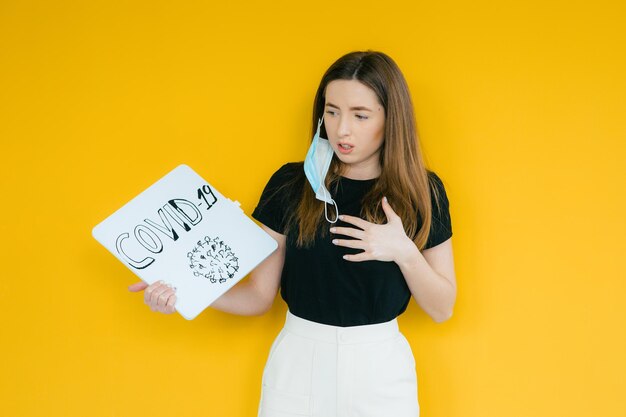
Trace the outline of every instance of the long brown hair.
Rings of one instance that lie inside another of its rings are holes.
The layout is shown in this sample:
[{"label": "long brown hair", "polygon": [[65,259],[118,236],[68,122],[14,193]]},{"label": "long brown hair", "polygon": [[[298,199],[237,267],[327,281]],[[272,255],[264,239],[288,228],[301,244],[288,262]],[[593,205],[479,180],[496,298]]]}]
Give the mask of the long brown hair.
[{"label": "long brown hair", "polygon": [[[434,182],[425,168],[418,139],[413,106],[406,81],[399,68],[391,58],[382,52],[368,50],[348,53],[333,63],[323,76],[315,96],[313,109],[311,137],[315,134],[317,122],[324,112],[326,87],[332,80],[357,80],[374,91],[385,112],[384,139],[380,155],[381,173],[370,190],[364,197],[362,202],[361,217],[370,222],[381,224],[387,221],[381,205],[381,198],[386,195],[392,208],[401,218],[407,235],[422,249],[427,241],[431,225],[431,192],[437,192]],[[320,227],[320,223],[324,218],[324,203],[316,198],[312,189],[306,182],[296,209],[287,221],[289,230],[298,230],[297,245],[301,247],[310,246],[317,234],[326,235],[328,227]],[[329,190],[336,184],[344,169],[342,162],[334,156],[325,183]],[[319,135],[328,138],[323,124]],[[303,172],[296,179],[302,181]],[[333,215],[335,208],[329,207]]]}]

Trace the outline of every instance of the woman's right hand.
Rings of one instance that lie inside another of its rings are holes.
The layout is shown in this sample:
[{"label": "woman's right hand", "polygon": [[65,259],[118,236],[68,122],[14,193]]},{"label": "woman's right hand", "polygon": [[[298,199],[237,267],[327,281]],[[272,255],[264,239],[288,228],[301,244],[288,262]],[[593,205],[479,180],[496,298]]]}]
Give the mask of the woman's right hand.
[{"label": "woman's right hand", "polygon": [[[223,294],[211,304],[211,307],[224,312],[240,315],[260,315],[270,309],[280,286],[281,273],[283,268],[286,249],[286,236],[276,232],[261,223],[262,228],[278,242],[278,249],[251,271],[247,280],[238,283]],[[174,305],[176,301],[175,288],[168,287],[165,283],[159,281],[149,285],[143,282],[135,283],[127,288],[132,292],[144,291],[144,302],[154,311],[170,314],[175,311]]]},{"label": "woman's right hand", "polygon": [[154,311],[167,314],[171,314],[175,312],[175,307],[176,297],[175,293],[176,289],[167,284],[162,281],[158,281],[149,285],[144,282],[140,282],[133,284],[128,287],[129,291],[134,292],[144,291],[144,302]]}]

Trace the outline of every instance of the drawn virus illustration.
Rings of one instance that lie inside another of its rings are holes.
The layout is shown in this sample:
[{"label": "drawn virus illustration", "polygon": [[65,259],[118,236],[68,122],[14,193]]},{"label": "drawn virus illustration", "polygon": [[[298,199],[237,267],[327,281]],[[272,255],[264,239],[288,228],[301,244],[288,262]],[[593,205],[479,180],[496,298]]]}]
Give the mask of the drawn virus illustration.
[{"label": "drawn virus illustration", "polygon": [[201,277],[210,280],[211,283],[225,283],[228,279],[232,279],[239,268],[238,259],[228,245],[218,237],[211,238],[206,235],[203,239],[198,241],[195,246],[187,255],[189,261],[189,265],[195,277]]}]

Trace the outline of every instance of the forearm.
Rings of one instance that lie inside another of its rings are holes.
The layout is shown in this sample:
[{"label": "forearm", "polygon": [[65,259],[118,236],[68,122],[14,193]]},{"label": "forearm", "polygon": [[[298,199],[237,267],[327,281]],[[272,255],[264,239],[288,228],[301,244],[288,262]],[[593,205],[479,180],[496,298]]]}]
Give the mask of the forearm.
[{"label": "forearm", "polygon": [[263,229],[278,242],[278,249],[250,272],[247,278],[233,287],[214,302],[211,307],[221,311],[233,314],[246,316],[263,314],[268,311],[271,307],[278,291],[280,284],[281,272],[283,267],[285,252],[285,237],[262,225]]},{"label": "forearm", "polygon": [[233,314],[246,316],[261,315],[268,311],[271,308],[275,294],[273,296],[261,290],[253,280],[249,279],[248,280],[240,282],[229,290],[211,304],[212,308],[228,313]]},{"label": "forearm", "polygon": [[402,254],[396,261],[406,281],[412,295],[423,310],[436,322],[443,322],[451,317],[456,297],[456,285],[451,282],[432,268],[413,242],[409,240]]}]

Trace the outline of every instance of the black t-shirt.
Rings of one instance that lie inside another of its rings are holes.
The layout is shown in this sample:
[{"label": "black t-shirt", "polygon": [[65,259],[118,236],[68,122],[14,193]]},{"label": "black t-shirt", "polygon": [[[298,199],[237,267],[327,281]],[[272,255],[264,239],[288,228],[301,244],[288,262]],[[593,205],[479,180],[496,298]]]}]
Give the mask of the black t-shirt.
[{"label": "black t-shirt", "polygon": [[[297,230],[286,233],[287,210],[294,211],[304,186],[310,186],[302,174],[303,166],[302,162],[286,164],[276,171],[268,182],[252,215],[256,219],[274,231],[287,235],[285,260],[281,280],[281,295],[294,315],[315,322],[343,327],[386,322],[393,319],[405,311],[411,296],[408,286],[396,262],[369,261],[353,262],[343,259],[343,255],[359,253],[361,250],[332,245],[333,234],[328,233],[323,237],[318,237],[310,248],[300,248],[296,246]],[[338,184],[330,190],[339,208],[340,213],[360,217],[361,200],[377,180],[356,180],[340,177]],[[448,201],[443,184],[436,174],[429,170],[439,191],[441,210],[438,211],[433,195],[433,214],[430,233],[425,249],[438,245],[452,236]],[[295,177],[300,178],[288,187],[280,187]],[[334,218],[335,208],[329,204],[329,218]],[[339,221],[334,226],[355,227],[349,224]],[[321,228],[332,226],[324,219]]]}]

